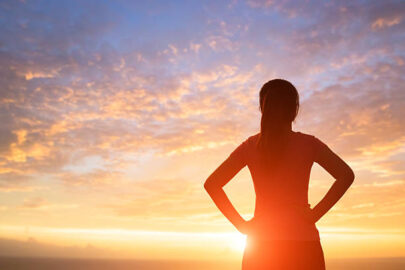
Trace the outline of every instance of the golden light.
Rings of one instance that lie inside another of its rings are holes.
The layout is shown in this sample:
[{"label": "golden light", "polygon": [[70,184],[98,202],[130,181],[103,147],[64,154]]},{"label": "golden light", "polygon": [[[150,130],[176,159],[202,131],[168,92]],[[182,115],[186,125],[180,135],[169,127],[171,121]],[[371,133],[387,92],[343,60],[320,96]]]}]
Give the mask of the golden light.
[{"label": "golden light", "polygon": [[239,252],[243,253],[244,250],[246,245],[246,235],[240,234],[234,234],[236,235],[232,236],[232,240],[230,244],[232,249]]}]

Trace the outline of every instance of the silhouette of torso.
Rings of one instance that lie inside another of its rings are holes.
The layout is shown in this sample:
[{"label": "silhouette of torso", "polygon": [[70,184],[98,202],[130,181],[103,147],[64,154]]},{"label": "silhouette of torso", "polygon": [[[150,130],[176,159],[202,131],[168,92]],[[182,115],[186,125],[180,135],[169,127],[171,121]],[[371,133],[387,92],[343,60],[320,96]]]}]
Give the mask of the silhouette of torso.
[{"label": "silhouette of torso", "polygon": [[253,223],[254,231],[248,236],[253,237],[257,236],[261,239],[276,240],[319,240],[319,233],[314,223],[304,218],[303,213],[305,210],[309,210],[308,197],[308,188],[311,169],[314,161],[316,161],[316,155],[320,148],[325,146],[320,140],[313,136],[299,132],[292,132],[289,136],[287,144],[283,155],[276,169],[270,171],[260,156],[256,145],[259,138],[259,134],[251,136],[236,148],[231,154],[234,159],[239,161],[237,163],[240,167],[247,165],[251,174],[256,194],[255,213],[254,211]]}]

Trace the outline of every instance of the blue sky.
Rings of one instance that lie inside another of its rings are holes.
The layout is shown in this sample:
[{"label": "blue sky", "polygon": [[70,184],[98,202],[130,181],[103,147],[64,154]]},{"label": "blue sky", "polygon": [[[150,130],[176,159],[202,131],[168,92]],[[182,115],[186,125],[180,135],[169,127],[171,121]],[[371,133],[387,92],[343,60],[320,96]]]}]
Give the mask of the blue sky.
[{"label": "blue sky", "polygon": [[[218,213],[202,188],[203,181],[238,144],[259,129],[258,92],[264,83],[273,78],[285,78],[295,85],[301,95],[301,108],[293,129],[316,135],[355,168],[356,180],[352,191],[320,225],[328,233],[336,227],[345,226],[354,233],[359,229],[377,234],[393,233],[404,247],[403,192],[405,188],[404,154],[405,132],[404,108],[405,102],[405,75],[404,35],[405,5],[402,1],[67,1],[1,1],[0,6],[0,139],[0,187],[1,237],[17,238],[21,235],[55,243],[61,241],[44,233],[50,228],[58,228],[62,231],[122,228],[135,231],[228,232],[234,230]],[[246,216],[251,212],[253,195],[244,194],[251,189],[248,174],[243,171],[232,193],[242,201],[237,205]],[[315,167],[313,201],[318,200],[328,185],[323,182],[328,177]],[[357,242],[351,253],[360,256],[370,242]],[[27,235],[19,232],[28,225],[39,229]],[[330,247],[331,254],[339,254],[337,247]],[[388,252],[376,248],[369,253]],[[96,244],[85,238],[82,244]]]}]

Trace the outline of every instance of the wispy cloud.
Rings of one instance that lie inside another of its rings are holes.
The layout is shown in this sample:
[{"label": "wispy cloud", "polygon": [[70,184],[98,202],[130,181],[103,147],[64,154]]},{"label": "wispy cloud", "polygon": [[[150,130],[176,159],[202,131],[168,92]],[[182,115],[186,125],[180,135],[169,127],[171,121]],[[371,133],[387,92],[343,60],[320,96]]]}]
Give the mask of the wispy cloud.
[{"label": "wispy cloud", "polygon": [[[138,228],[167,226],[176,230],[188,231],[190,224],[216,224],[209,228],[229,228],[202,190],[202,182],[243,139],[259,130],[258,92],[263,83],[275,77],[285,78],[294,83],[301,95],[301,109],[294,128],[317,136],[352,165],[356,173],[356,181],[348,197],[337,205],[336,214],[325,221],[328,226],[347,224],[364,228],[374,226],[379,229],[402,226],[405,220],[399,214],[405,206],[401,199],[404,189],[404,148],[405,61],[403,36],[405,4],[400,1],[342,2],[256,1],[234,1],[229,4],[214,2],[174,4],[170,3],[112,2],[75,2],[40,5],[34,2],[2,1],[0,6],[0,64],[0,190],[6,218],[1,222],[18,225],[34,220],[46,212],[53,213],[65,208],[70,224],[80,226],[95,223],[115,226],[119,222]],[[315,171],[313,186],[314,193],[320,196],[327,185],[322,182],[325,176]],[[158,218],[170,221],[170,225],[157,225]],[[66,210],[69,205],[79,207],[76,212]],[[240,189],[246,191],[246,180]],[[49,221],[57,227],[57,221]]]}]

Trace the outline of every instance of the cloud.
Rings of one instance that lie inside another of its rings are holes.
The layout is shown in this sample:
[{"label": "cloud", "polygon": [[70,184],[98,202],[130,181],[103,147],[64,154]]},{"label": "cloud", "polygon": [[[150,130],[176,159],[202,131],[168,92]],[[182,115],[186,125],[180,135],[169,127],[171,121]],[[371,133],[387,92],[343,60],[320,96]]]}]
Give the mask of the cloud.
[{"label": "cloud", "polygon": [[29,192],[34,191],[41,188],[35,186],[33,182],[32,183],[33,178],[32,176],[23,171],[21,171],[11,168],[4,168],[0,174],[0,192]]},{"label": "cloud", "polygon": [[[402,128],[405,124],[402,115],[402,105],[404,98],[401,86],[404,82],[404,78],[400,74],[404,71],[404,67],[400,65],[384,63],[390,68],[384,72],[379,69],[384,64],[379,62],[373,65],[366,65],[356,68],[357,82],[346,84],[338,83],[327,87],[310,95],[302,104],[302,110],[298,120],[312,127],[312,131],[322,138],[328,141],[344,154],[355,156],[385,156],[394,152],[402,146],[405,135]],[[368,74],[373,75],[371,79]]]},{"label": "cloud", "polygon": [[383,28],[390,27],[398,24],[401,22],[402,18],[398,16],[391,19],[386,19],[380,18],[373,22],[371,27],[372,27],[373,30],[377,30]]},{"label": "cloud", "polygon": [[[164,226],[155,221],[170,221],[171,226],[220,223],[221,218],[202,188],[202,179],[226,154],[228,150],[259,129],[258,92],[263,83],[278,76],[294,82],[301,95],[302,106],[294,128],[316,135],[352,165],[357,175],[351,197],[342,203],[331,223],[357,225],[368,219],[379,227],[400,226],[402,221],[396,214],[404,210],[403,197],[404,96],[403,3],[394,1],[350,2],[240,1],[224,6],[220,3],[191,4],[179,9],[171,4],[111,3],[96,5],[92,2],[38,6],[30,2],[3,1],[1,12],[6,23],[0,25],[0,121],[0,190],[7,200],[15,195],[20,202],[18,210],[33,213],[47,209],[83,206],[71,223],[94,222],[88,212],[95,206],[100,212],[98,218],[106,223],[134,219],[128,226]],[[51,195],[42,192],[45,187],[53,190]]]},{"label": "cloud", "polygon": [[200,184],[181,179],[167,179],[154,179],[139,181],[135,181],[132,185],[133,187],[127,195],[120,194],[121,202],[102,206],[111,209],[119,216],[127,216],[147,218],[163,218],[176,219],[180,217],[186,217],[190,215],[197,214],[206,212],[207,207],[203,202],[200,195],[203,191]]},{"label": "cloud", "polygon": [[25,200],[22,206],[23,208],[30,209],[34,209],[46,207],[48,203],[46,199],[39,197],[35,197],[33,198],[32,198]]},{"label": "cloud", "polygon": [[274,3],[274,1],[270,0],[248,0],[247,3],[250,6],[254,8],[265,7],[269,7],[273,5]]},{"label": "cloud", "polygon": [[54,176],[58,179],[63,182],[67,185],[72,186],[85,186],[93,188],[99,188],[108,187],[113,185],[119,185],[124,178],[124,174],[118,170],[112,171],[101,169],[95,169],[88,172],[83,173],[67,172],[62,172]]},{"label": "cloud", "polygon": [[21,211],[33,213],[31,212],[36,211],[41,211],[49,213],[49,210],[62,210],[78,208],[78,205],[73,203],[72,204],[68,203],[55,203],[48,201],[48,199],[41,197],[32,197],[24,200],[22,204],[12,209],[12,207],[8,207],[8,209]]}]

